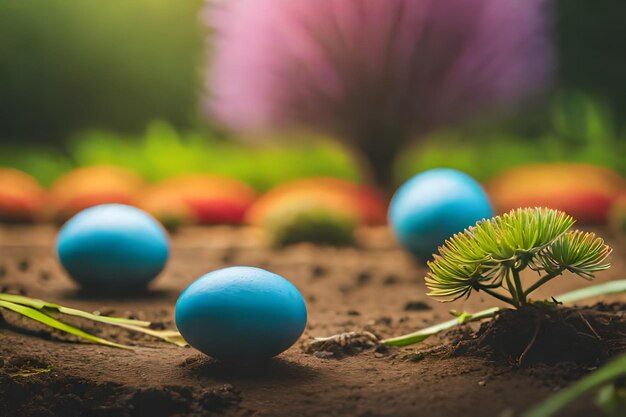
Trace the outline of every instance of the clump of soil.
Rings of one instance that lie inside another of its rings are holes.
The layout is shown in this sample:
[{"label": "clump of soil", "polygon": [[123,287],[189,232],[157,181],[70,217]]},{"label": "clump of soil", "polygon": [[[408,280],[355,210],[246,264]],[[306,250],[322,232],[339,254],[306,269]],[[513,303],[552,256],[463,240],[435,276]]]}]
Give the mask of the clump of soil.
[{"label": "clump of soil", "polygon": [[626,350],[626,304],[616,303],[611,305],[599,304],[589,308],[542,305],[525,306],[517,310],[503,310],[496,318],[482,324],[478,331],[464,333],[453,348],[452,356],[468,355],[487,356],[496,359],[505,360],[518,366],[527,366],[535,364],[554,364],[562,362],[571,362],[581,365],[596,366],[616,354]]},{"label": "clump of soil", "polygon": [[328,337],[320,338],[315,338],[307,343],[304,349],[305,353],[312,354],[321,358],[342,358],[346,356],[351,356],[356,355],[366,350],[373,348],[380,349],[384,347],[376,336],[370,332],[365,331],[361,332],[347,332]]}]

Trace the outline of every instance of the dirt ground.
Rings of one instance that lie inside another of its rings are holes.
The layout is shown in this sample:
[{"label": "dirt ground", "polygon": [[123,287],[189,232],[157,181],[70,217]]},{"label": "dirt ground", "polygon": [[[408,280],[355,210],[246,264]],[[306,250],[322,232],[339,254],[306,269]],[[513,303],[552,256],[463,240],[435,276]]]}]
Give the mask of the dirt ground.
[{"label": "dirt ground", "polygon": [[[400,335],[450,318],[449,309],[475,311],[497,305],[494,299],[477,296],[468,301],[443,304],[426,298],[422,279],[425,269],[396,247],[386,228],[361,230],[360,235],[361,248],[334,249],[301,244],[282,250],[265,249],[259,235],[252,229],[223,227],[183,229],[173,236],[173,254],[166,270],[145,293],[119,298],[81,293],[60,269],[53,255],[54,226],[0,226],[0,290],[32,296],[91,311],[150,320],[160,326],[173,327],[174,304],[182,289],[206,272],[231,265],[249,265],[269,269],[291,280],[300,290],[308,303],[309,321],[301,341],[279,357],[258,366],[224,365],[193,350],[102,326],[81,322],[82,327],[114,340],[139,346],[133,352],[77,342],[3,311],[0,323],[0,416],[363,416],[417,416],[512,417],[596,367],[598,361],[581,364],[566,362],[517,366],[513,361],[482,354],[450,355],[449,342],[477,331],[479,323],[408,348],[382,350],[371,349],[354,356],[338,358],[322,353],[305,353],[308,338],[364,329],[382,337]],[[587,285],[585,281],[569,274],[548,284],[536,295],[547,297]],[[626,277],[625,245],[616,245],[612,270],[599,274],[597,282]],[[598,415],[589,397],[575,404],[561,415],[587,417]],[[620,303],[606,309],[623,323],[626,312]],[[626,302],[626,296],[610,296],[587,304]]]}]

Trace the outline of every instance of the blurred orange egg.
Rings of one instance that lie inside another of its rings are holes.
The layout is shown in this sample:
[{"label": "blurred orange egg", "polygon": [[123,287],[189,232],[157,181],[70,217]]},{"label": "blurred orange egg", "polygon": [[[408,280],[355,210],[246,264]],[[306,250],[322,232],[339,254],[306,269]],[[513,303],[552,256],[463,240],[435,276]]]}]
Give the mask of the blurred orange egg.
[{"label": "blurred orange egg", "polygon": [[149,213],[154,217],[168,229],[172,230],[184,225],[193,224],[197,221],[191,209],[173,189],[157,186],[152,186],[142,191],[133,201],[133,205]]},{"label": "blurred orange egg", "polygon": [[131,204],[135,197],[145,185],[144,180],[136,173],[119,167],[103,165],[79,168],[71,171],[57,180],[53,185],[50,192],[51,204],[54,217],[59,220],[65,220],[82,210],[95,205],[112,203]]},{"label": "blurred orange egg", "polygon": [[36,220],[40,217],[45,198],[45,191],[35,178],[19,170],[10,168],[0,168],[0,221],[17,222],[27,222]]}]

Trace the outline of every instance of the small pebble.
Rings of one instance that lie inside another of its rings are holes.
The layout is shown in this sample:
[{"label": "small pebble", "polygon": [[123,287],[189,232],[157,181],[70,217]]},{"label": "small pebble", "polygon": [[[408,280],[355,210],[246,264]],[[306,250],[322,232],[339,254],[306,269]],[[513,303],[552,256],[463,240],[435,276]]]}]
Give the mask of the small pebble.
[{"label": "small pebble", "polygon": [[42,281],[49,281],[51,277],[51,275],[49,271],[47,270],[41,270],[39,276]]},{"label": "small pebble", "polygon": [[384,285],[388,286],[397,284],[400,280],[397,276],[392,274],[386,277],[383,282]]},{"label": "small pebble", "polygon": [[21,286],[13,285],[7,284],[9,285],[4,285],[0,286],[0,292],[5,293],[10,293],[25,296],[27,295],[27,292],[25,288]]},{"label": "small pebble", "polygon": [[20,271],[24,272],[28,270],[30,266],[28,259],[24,259],[19,262],[18,261],[17,267]]},{"label": "small pebble", "polygon": [[377,325],[391,326],[392,322],[392,318],[387,316],[384,316],[379,318],[373,323]]},{"label": "small pebble", "polygon": [[407,302],[404,308],[405,311],[427,311],[433,309],[430,305],[423,301],[411,301]]},{"label": "small pebble", "polygon": [[225,264],[229,265],[233,263],[235,258],[235,252],[233,251],[228,251],[228,252],[224,254],[221,258],[221,262]]},{"label": "small pebble", "polygon": [[361,271],[357,276],[357,284],[360,285],[364,285],[370,282],[372,277],[371,273],[367,271]]},{"label": "small pebble", "polygon": [[347,295],[349,293],[351,289],[349,285],[343,284],[338,287],[339,292],[343,295]]},{"label": "small pebble", "polygon": [[311,275],[315,278],[321,278],[325,276],[328,272],[326,268],[320,265],[314,265],[311,270]]},{"label": "small pebble", "polygon": [[389,352],[389,347],[383,344],[378,344],[375,349],[375,352],[378,353],[385,354]]},{"label": "small pebble", "polygon": [[416,353],[409,355],[406,360],[410,361],[411,362],[419,362],[423,360],[426,356],[427,355],[423,352],[416,352]]},{"label": "small pebble", "polygon": [[326,351],[317,351],[312,354],[317,358],[322,359],[329,359],[334,357],[336,355],[332,352]]}]

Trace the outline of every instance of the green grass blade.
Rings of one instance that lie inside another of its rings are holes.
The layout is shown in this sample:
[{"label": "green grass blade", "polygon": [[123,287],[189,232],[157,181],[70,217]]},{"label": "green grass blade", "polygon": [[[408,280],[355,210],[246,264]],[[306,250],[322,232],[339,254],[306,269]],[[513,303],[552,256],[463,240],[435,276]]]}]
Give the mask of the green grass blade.
[{"label": "green grass blade", "polygon": [[181,347],[187,346],[187,343],[179,332],[175,330],[155,330],[141,327],[137,327],[132,325],[121,324],[117,324],[117,326],[125,328],[129,330],[142,333],[158,338],[175,345]]},{"label": "green grass blade", "polygon": [[17,295],[0,293],[0,301],[4,301],[38,310],[43,314],[49,316],[48,312],[57,312],[94,321],[117,326],[133,331],[143,333],[163,340],[181,347],[188,345],[182,337],[179,332],[172,330],[155,330],[147,328],[152,323],[145,321],[115,317],[102,316],[75,309],[38,299]]},{"label": "green grass blade", "polygon": [[[6,372],[11,378],[18,377],[29,377],[37,375],[44,373],[49,373],[55,370],[55,365],[50,365],[45,368],[29,367],[22,368],[16,371],[12,372]],[[1,369],[0,372],[4,372]]]},{"label": "green grass blade", "polygon": [[152,323],[145,321],[116,317],[102,316],[71,308],[52,303],[42,300],[19,295],[0,293],[0,300],[27,306],[39,310],[45,311],[46,309],[55,310],[61,313],[87,319],[94,321],[110,324],[125,324],[140,327],[148,327]]},{"label": "green grass blade", "polygon": [[422,329],[412,333],[398,337],[383,340],[382,343],[389,346],[405,346],[421,342],[438,333],[464,323],[494,316],[501,308],[495,307],[472,314],[464,313],[459,317],[430,327]]},{"label": "green grass blade", "polygon": [[535,406],[523,414],[523,417],[549,417],[560,411],[571,402],[587,392],[606,384],[622,376],[626,375],[626,354],[622,354],[605,365],[596,371],[588,375],[572,385],[551,396],[540,404]]},{"label": "green grass blade", "polygon": [[[407,346],[412,344],[419,343],[440,332],[464,323],[494,316],[501,308],[495,307],[472,314],[468,313],[463,313],[457,318],[411,333],[397,337],[385,339],[382,343],[389,346]],[[615,280],[609,282],[591,286],[581,289],[572,291],[555,297],[555,299],[565,304],[569,304],[586,299],[604,295],[615,294],[626,292],[626,280]]]},{"label": "green grass blade", "polygon": [[572,291],[554,298],[557,300],[565,304],[569,304],[586,299],[604,295],[615,294],[626,292],[626,280],[615,280],[604,283],[595,285]]},{"label": "green grass blade", "polygon": [[139,328],[145,328],[150,326],[151,322],[147,321],[143,321],[134,319],[130,319],[118,317],[102,316],[94,314],[71,308],[60,306],[58,309],[58,311],[64,314],[80,317],[95,321],[113,325],[128,325],[133,326]]},{"label": "green grass blade", "polygon": [[42,300],[37,299],[13,294],[0,293],[0,300],[22,305],[23,305],[40,310],[47,307],[54,308],[58,307],[58,305],[46,302]]},{"label": "green grass blade", "polygon": [[90,334],[82,330],[62,322],[34,308],[27,306],[14,303],[8,301],[0,300],[0,306],[15,312],[23,316],[39,322],[45,325],[84,339],[108,346],[125,349],[132,349],[132,347],[119,344]]}]

